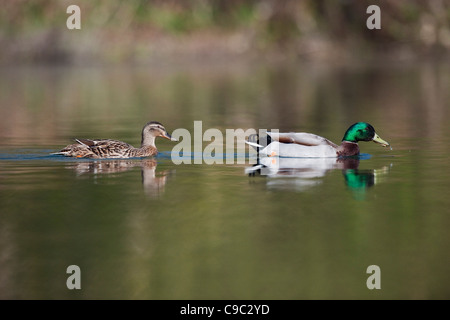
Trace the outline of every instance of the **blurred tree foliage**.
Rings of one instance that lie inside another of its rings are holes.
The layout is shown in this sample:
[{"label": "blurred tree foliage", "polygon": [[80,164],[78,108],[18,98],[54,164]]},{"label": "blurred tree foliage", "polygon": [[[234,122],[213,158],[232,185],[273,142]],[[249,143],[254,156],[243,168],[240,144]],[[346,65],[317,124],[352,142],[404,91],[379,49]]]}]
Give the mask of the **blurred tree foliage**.
[{"label": "blurred tree foliage", "polygon": [[[275,50],[297,54],[316,48],[318,44],[327,44],[323,50],[332,50],[333,46],[347,50],[356,46],[385,51],[390,46],[407,48],[413,55],[419,52],[446,52],[450,47],[450,1],[444,0],[262,0],[113,0],[106,1],[93,0],[0,0],[2,8],[0,12],[0,44],[4,50],[0,55],[1,60],[32,57],[52,60],[69,56],[71,51],[78,46],[66,44],[80,39],[71,39],[64,24],[67,18],[66,7],[73,3],[81,7],[84,48],[95,48],[96,42],[109,43],[114,42],[116,46],[106,46],[116,50],[133,45],[139,46],[139,39],[152,38],[190,39],[200,42],[193,34],[213,34],[217,42],[225,35],[242,35],[246,50],[250,52],[263,52]],[[365,22],[370,15],[366,12],[367,6],[377,4],[381,10],[381,30],[368,30]],[[132,43],[122,39],[133,39]]]}]

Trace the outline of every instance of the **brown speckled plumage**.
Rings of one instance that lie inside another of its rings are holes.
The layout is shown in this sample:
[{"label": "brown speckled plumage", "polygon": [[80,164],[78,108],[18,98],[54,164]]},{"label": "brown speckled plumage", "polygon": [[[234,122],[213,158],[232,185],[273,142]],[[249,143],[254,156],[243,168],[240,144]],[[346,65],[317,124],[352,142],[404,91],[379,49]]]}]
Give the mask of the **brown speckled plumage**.
[{"label": "brown speckled plumage", "polygon": [[136,148],[129,144],[121,141],[109,139],[76,139],[77,143],[71,144],[62,149],[60,152],[53,153],[70,157],[83,158],[91,158],[95,159],[104,158],[123,158],[148,157],[157,155],[158,151],[155,145],[155,138],[159,136],[171,140],[175,141],[166,130],[162,124],[155,121],[151,121],[145,125],[142,131],[142,139],[140,148]]}]

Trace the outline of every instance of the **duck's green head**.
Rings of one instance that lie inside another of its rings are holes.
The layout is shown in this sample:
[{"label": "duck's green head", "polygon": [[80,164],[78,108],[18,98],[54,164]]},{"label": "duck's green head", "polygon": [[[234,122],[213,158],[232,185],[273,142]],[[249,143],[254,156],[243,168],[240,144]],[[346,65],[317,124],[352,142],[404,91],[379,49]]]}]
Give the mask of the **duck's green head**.
[{"label": "duck's green head", "polygon": [[379,137],[372,125],[364,122],[358,122],[349,127],[344,136],[342,141],[354,142],[356,143],[359,141],[373,141],[382,145],[383,146],[389,146],[389,143]]}]

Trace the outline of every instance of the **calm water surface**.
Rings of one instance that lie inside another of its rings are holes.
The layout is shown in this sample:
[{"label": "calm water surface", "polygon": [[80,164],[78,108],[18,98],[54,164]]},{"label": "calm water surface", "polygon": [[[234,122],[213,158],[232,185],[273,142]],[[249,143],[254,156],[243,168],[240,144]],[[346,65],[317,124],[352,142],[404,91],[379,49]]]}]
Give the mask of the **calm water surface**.
[{"label": "calm water surface", "polygon": [[[412,66],[372,66],[353,68],[331,68],[308,66],[252,66],[208,69],[156,70],[149,68],[82,69],[60,68],[31,68],[3,69],[0,82],[0,297],[4,299],[429,299],[450,299],[450,196],[450,128],[448,124],[450,105],[450,64],[425,64]],[[248,176],[244,170],[252,166],[253,154],[228,147],[222,148],[227,157],[238,155],[234,164],[174,164],[170,158],[174,141],[156,140],[161,153],[156,159],[104,160],[75,160],[49,154],[68,144],[74,138],[116,138],[138,146],[142,127],[149,120],[160,120],[170,132],[180,127],[193,132],[194,121],[203,120],[203,129],[258,128],[313,132],[339,142],[348,126],[357,121],[367,121],[373,125],[381,137],[391,143],[393,151],[372,143],[359,143],[363,154],[359,160],[348,163],[301,160],[280,162],[282,170]],[[68,290],[66,267],[77,264],[81,269],[81,290]],[[369,290],[366,285],[369,265],[378,265],[381,270],[381,290]]]}]

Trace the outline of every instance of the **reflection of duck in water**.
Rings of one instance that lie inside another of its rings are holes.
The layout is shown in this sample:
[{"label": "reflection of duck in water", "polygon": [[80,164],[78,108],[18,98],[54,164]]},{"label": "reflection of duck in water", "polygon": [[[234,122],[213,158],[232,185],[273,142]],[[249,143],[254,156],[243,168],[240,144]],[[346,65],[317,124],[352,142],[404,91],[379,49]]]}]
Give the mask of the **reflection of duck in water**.
[{"label": "reflection of duck in water", "polygon": [[76,139],[76,143],[67,146],[60,151],[52,154],[80,158],[123,158],[146,157],[155,156],[158,152],[155,143],[155,137],[162,137],[174,141],[176,141],[167,131],[161,123],[155,121],[151,121],[144,126],[142,133],[141,148],[136,148],[124,142],[110,139]]},{"label": "reflection of duck in water", "polygon": [[252,167],[246,168],[246,173],[254,176],[256,172],[270,177],[276,177],[291,176],[303,178],[316,178],[325,176],[328,171],[336,169],[356,169],[359,165],[359,158],[291,158],[269,157],[258,157],[258,163]]},{"label": "reflection of duck in water", "polygon": [[380,169],[365,170],[351,169],[347,169],[342,171],[344,176],[347,187],[351,190],[353,194],[356,199],[363,199],[368,188],[369,188],[380,182],[382,176],[388,174],[392,165],[388,166],[385,166]]},{"label": "reflection of duck in water", "polygon": [[333,157],[331,158],[354,156],[359,155],[360,151],[358,145],[358,141],[373,141],[384,146],[389,146],[389,143],[380,138],[373,127],[369,124],[364,122],[358,122],[349,127],[345,133],[342,142],[339,146],[327,139],[314,134],[301,132],[299,133],[279,133],[267,132],[267,136],[259,138],[258,135],[251,135],[246,142],[257,150],[259,155],[302,158],[309,157],[317,158],[318,157]]},{"label": "reflection of duck in water", "polygon": [[365,195],[366,190],[376,184],[380,176],[389,172],[389,167],[373,170],[359,170],[360,159],[365,157],[333,158],[290,158],[268,157],[258,158],[258,164],[251,167],[246,168],[245,173],[251,176],[258,174],[267,176],[267,186],[271,189],[304,191],[323,182],[320,178],[322,178],[331,170],[342,170],[347,187],[351,190],[355,198],[361,198]]},{"label": "reflection of duck in water", "polygon": [[148,196],[152,197],[156,197],[162,194],[164,191],[165,186],[169,173],[168,171],[163,171],[156,174],[157,161],[154,159],[145,159],[141,160],[107,160],[89,161],[77,162],[73,167],[78,175],[87,174],[91,174],[95,175],[100,174],[111,174],[124,172],[136,167],[141,167],[142,182],[144,189]]}]

